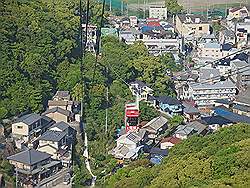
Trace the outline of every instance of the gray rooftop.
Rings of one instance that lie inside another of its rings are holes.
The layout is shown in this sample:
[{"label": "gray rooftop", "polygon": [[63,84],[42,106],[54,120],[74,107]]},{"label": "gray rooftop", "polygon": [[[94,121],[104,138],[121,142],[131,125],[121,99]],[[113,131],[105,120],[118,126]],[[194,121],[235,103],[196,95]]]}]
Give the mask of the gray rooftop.
[{"label": "gray rooftop", "polygon": [[190,88],[191,87],[194,89],[217,89],[228,88],[228,89],[232,88],[236,88],[235,84],[230,80],[226,80],[228,81],[222,81],[214,83],[216,84],[202,83],[198,83],[190,84]]},{"label": "gray rooftop", "polygon": [[159,129],[165,125],[168,121],[165,117],[161,116],[157,117],[153,119],[145,125],[144,124],[143,128],[150,128],[154,130],[154,131],[158,131],[158,129]]},{"label": "gray rooftop", "polygon": [[30,114],[24,115],[17,119],[16,122],[22,122],[28,125],[30,125],[36,122],[42,118],[39,114],[32,113]]},{"label": "gray rooftop", "polygon": [[193,133],[201,134],[207,127],[207,126],[203,124],[198,121],[194,121],[192,122],[191,122],[185,125],[180,125],[178,126],[176,131],[175,134],[187,135],[187,136]]},{"label": "gray rooftop", "polygon": [[66,116],[70,116],[71,114],[71,112],[67,110],[63,109],[59,107],[53,107],[55,108],[48,109],[43,113],[41,114],[43,115],[47,115],[48,114],[57,112]]},{"label": "gray rooftop", "polygon": [[42,152],[33,149],[29,149],[24,151],[23,151],[16,154],[10,156],[6,158],[9,160],[11,160],[15,161],[29,165],[33,165],[38,163],[42,161],[50,158],[52,156],[46,153]]},{"label": "gray rooftop", "polygon": [[34,113],[30,113],[32,114],[29,114],[22,116],[15,121],[15,123],[23,122],[24,123],[30,126],[31,125],[36,122],[42,120],[41,122],[41,126],[47,125],[48,124],[53,121],[51,118],[44,116],[39,116],[41,115]]},{"label": "gray rooftop", "polygon": [[200,81],[204,81],[210,78],[218,77],[216,78],[219,79],[220,79],[220,73],[218,69],[212,68],[201,68],[200,71],[199,77],[200,75]]},{"label": "gray rooftop", "polygon": [[58,99],[63,100],[67,99],[65,100],[70,100],[70,96],[69,91],[57,91],[55,95],[54,94],[53,99]]},{"label": "gray rooftop", "polygon": [[221,33],[228,37],[235,37],[235,33],[231,30],[227,29],[223,30],[222,29]]},{"label": "gray rooftop", "polygon": [[245,91],[241,92],[236,96],[236,101],[234,102],[241,104],[246,104],[250,106],[250,85]]},{"label": "gray rooftop", "polygon": [[52,141],[57,142],[63,139],[67,134],[67,132],[65,131],[60,132],[62,131],[55,131],[49,130],[47,131],[43,134],[43,135],[39,137],[39,141],[40,140]]},{"label": "gray rooftop", "polygon": [[182,103],[182,104],[184,108],[183,112],[184,110],[184,113],[191,114],[199,114],[200,113],[198,109],[189,104],[185,102]]},{"label": "gray rooftop", "polygon": [[53,128],[57,127],[58,128],[62,131],[64,131],[70,127],[70,125],[62,121],[57,123],[56,123],[51,126],[50,129]]}]

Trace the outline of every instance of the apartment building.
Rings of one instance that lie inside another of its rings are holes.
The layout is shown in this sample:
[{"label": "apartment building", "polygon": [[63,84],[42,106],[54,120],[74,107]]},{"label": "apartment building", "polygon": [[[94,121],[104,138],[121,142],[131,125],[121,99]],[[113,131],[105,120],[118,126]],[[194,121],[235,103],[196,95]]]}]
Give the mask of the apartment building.
[{"label": "apartment building", "polygon": [[194,38],[200,37],[205,34],[210,34],[211,32],[210,25],[205,17],[201,15],[188,15],[180,14],[176,16],[176,28],[178,32],[181,36],[188,37],[196,37]]},{"label": "apartment building", "polygon": [[149,18],[154,18],[163,19],[167,19],[167,7],[163,6],[155,5],[153,5],[149,7]]},{"label": "apartment building", "polygon": [[236,85],[230,80],[226,80],[228,81],[223,81],[217,82],[213,84],[209,83],[195,83],[187,84],[186,87],[183,87],[183,93],[182,98],[185,99],[190,99],[194,101],[196,105],[201,108],[201,107],[212,106],[214,105],[216,100],[221,99],[227,99],[231,100],[235,97],[236,91]]}]

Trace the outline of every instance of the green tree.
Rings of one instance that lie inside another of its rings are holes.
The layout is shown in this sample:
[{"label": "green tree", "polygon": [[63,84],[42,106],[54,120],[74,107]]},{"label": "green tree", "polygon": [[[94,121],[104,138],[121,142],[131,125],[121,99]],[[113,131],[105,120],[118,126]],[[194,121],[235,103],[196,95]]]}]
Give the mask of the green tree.
[{"label": "green tree", "polygon": [[174,15],[180,13],[182,11],[183,7],[180,5],[179,5],[177,0],[165,0],[165,5],[168,9],[168,13],[170,13],[170,15]]}]

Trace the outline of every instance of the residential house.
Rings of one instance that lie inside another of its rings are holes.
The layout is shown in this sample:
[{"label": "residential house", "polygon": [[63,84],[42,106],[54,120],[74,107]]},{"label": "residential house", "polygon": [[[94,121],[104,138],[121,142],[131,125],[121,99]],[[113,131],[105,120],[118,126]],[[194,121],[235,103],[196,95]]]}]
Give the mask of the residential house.
[{"label": "residential house", "polygon": [[206,125],[208,126],[209,131],[212,131],[213,132],[218,130],[219,128],[229,126],[233,124],[233,122],[225,118],[224,118],[221,116],[214,114],[213,115],[204,117],[201,117],[201,122]]},{"label": "residential house", "polygon": [[233,105],[232,109],[234,113],[241,115],[247,116],[250,117],[250,106],[248,105],[236,104],[234,105]]},{"label": "residential house", "polygon": [[48,117],[39,115],[34,113],[32,113],[30,114],[24,115],[17,119],[12,125],[12,136],[17,139],[21,139],[25,142],[31,141],[37,138],[38,137],[48,129],[54,122],[53,120]]},{"label": "residential house", "polygon": [[229,49],[229,44],[225,45],[221,45],[220,43],[203,43],[201,44],[200,44],[197,50],[197,54],[199,58],[209,58],[213,60],[214,59],[219,59],[225,57],[238,51],[237,49],[232,47],[232,45],[231,44]]},{"label": "residential house", "polygon": [[57,91],[55,95],[54,95],[52,99],[56,101],[69,101],[71,99],[69,91]]},{"label": "residential house", "polygon": [[244,7],[238,7],[230,8],[228,14],[227,19],[230,20],[231,20],[235,18],[236,19],[244,18],[249,16],[249,13],[247,7],[243,6]]},{"label": "residential house", "polygon": [[63,165],[66,166],[70,166],[71,164],[71,156],[73,140],[75,132],[67,123],[63,122],[60,122],[55,124],[47,131],[41,136],[37,139],[39,140],[39,144],[37,150],[43,152],[45,152],[51,155],[53,159],[60,160],[61,160]]},{"label": "residential house", "polygon": [[190,102],[184,102],[186,101],[182,102],[183,108],[184,106],[183,113],[183,114],[187,122],[197,120],[200,116],[200,110],[199,112],[198,108],[195,107],[195,103],[193,104],[188,103]]},{"label": "residential house", "polygon": [[56,122],[58,122],[63,121],[67,123],[70,122],[74,120],[73,113],[71,111],[63,109],[59,107],[55,107],[53,108],[48,109],[43,113],[41,114],[45,116],[46,116],[52,119]]},{"label": "residential house", "polygon": [[140,150],[144,147],[143,146],[142,144],[147,140],[146,132],[144,129],[140,129],[137,131],[133,132],[129,132],[120,136],[117,140],[117,145],[111,152],[112,156],[113,154],[115,158],[122,159],[128,159],[132,160],[136,159],[139,155]]},{"label": "residential house", "polygon": [[148,138],[150,139],[154,139],[161,134],[164,133],[167,128],[167,124],[168,120],[164,117],[162,116],[158,116],[160,117],[157,117],[148,122],[147,124],[142,127],[142,129],[145,129],[148,133]]},{"label": "residential house", "polygon": [[236,42],[236,37],[235,33],[231,30],[227,29],[225,29],[219,32],[219,40],[220,44],[224,44],[228,43],[234,45]]},{"label": "residential house", "polygon": [[128,85],[130,85],[129,87],[131,91],[134,96],[138,96],[140,101],[142,100],[146,100],[147,101],[149,96],[152,96],[153,94],[153,89],[151,89],[148,85],[141,81],[137,80],[133,82],[132,82]]},{"label": "residential house", "polygon": [[181,139],[176,137],[170,136],[172,137],[167,137],[162,139],[160,142],[160,148],[163,149],[169,149],[173,147],[175,145],[180,143],[181,141]]},{"label": "residential house", "polygon": [[196,105],[200,108],[204,107],[213,106],[215,101],[215,100],[222,99],[226,99],[231,100],[235,97],[236,93],[236,85],[230,80],[225,80],[227,81],[222,81],[214,83],[215,84],[205,83],[192,83],[187,85],[187,89],[185,87],[183,92],[186,93],[182,96],[187,97],[184,99],[194,100]]},{"label": "residential house", "polygon": [[193,37],[197,38],[200,37],[205,34],[210,34],[210,25],[205,17],[201,15],[192,15],[188,14],[184,15],[185,14],[178,14],[180,15],[176,15],[176,21],[175,19],[176,24],[176,28],[178,32],[181,36],[188,37]]},{"label": "residential house", "polygon": [[151,5],[149,8],[149,18],[154,18],[163,19],[167,19],[167,7],[163,6],[155,5]]},{"label": "residential house", "polygon": [[168,96],[159,96],[161,97],[156,97],[157,104],[161,110],[167,112],[171,115],[175,115],[182,114],[183,112],[183,107],[180,101],[175,98]]},{"label": "residential house", "polygon": [[61,162],[52,160],[50,155],[46,153],[42,152],[33,149],[30,149],[23,151],[8,157],[6,158],[9,160],[10,164],[14,165],[16,173],[18,174],[18,183],[22,185],[19,186],[29,187],[38,186],[39,182],[51,176],[59,171],[61,167]]},{"label": "residential house", "polygon": [[49,100],[48,103],[48,108],[51,109],[58,107],[63,108],[61,109],[67,110],[72,112],[75,108],[76,109],[78,104],[74,101],[72,101],[70,95],[68,91],[57,91],[55,95],[53,96],[52,100]]},{"label": "residential house", "polygon": [[218,115],[234,123],[248,123],[249,125],[250,121],[250,117],[243,115],[238,114],[233,112],[229,109],[223,106],[219,106],[214,108],[214,114]]},{"label": "residential house", "polygon": [[160,164],[163,158],[167,156],[168,155],[168,151],[167,149],[163,149],[155,147],[154,147],[150,149],[150,162],[154,164]]},{"label": "residential house", "polygon": [[205,135],[207,132],[207,126],[198,121],[193,121],[185,125],[179,125],[176,130],[174,134],[174,136],[181,139],[181,140],[186,139],[190,136],[196,134],[201,135]]}]

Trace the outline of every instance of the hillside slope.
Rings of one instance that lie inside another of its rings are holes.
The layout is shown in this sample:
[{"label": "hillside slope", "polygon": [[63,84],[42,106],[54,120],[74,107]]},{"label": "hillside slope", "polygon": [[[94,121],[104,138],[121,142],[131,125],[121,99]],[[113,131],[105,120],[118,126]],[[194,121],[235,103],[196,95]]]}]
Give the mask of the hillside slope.
[{"label": "hillside slope", "polygon": [[224,128],[219,131],[218,132],[205,137],[201,137],[195,136],[174,147],[170,152],[170,154],[161,165],[151,167],[147,160],[141,160],[133,162],[129,166],[119,170],[117,173],[107,179],[105,183],[105,187],[154,187],[152,188],[161,187],[250,187],[250,136],[250,126],[245,124],[239,124],[228,128]]}]

